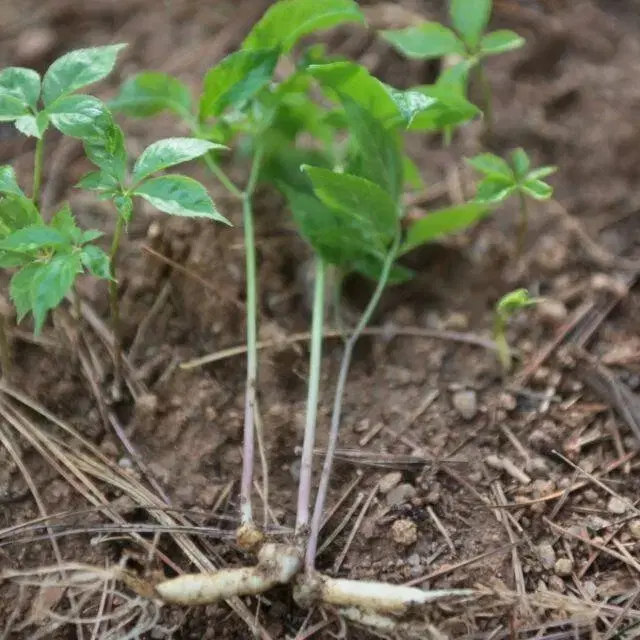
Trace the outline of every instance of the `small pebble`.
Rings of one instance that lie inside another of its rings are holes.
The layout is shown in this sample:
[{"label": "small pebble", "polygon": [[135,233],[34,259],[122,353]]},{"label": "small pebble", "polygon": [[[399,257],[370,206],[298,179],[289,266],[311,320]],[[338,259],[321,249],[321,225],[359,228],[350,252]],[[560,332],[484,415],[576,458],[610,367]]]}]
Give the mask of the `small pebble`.
[{"label": "small pebble", "polygon": [[573,570],[573,561],[569,558],[559,558],[556,562],[554,567],[554,571],[556,576],[565,577],[570,576]]},{"label": "small pebble", "polygon": [[626,501],[616,496],[612,496],[609,501],[607,505],[607,510],[611,513],[617,515],[621,515],[625,513],[628,509],[628,505]]},{"label": "small pebble", "polygon": [[452,404],[454,408],[463,419],[469,421],[473,419],[478,414],[478,406],[477,395],[475,391],[466,389],[455,392],[452,397]]},{"label": "small pebble", "polygon": [[500,393],[499,402],[500,407],[504,409],[508,412],[515,410],[517,406],[517,401],[516,397],[512,394],[506,392]]},{"label": "small pebble", "polygon": [[597,587],[595,583],[591,580],[583,581],[583,588],[585,592],[589,598],[594,599],[597,595]]},{"label": "small pebble", "polygon": [[541,323],[549,327],[556,327],[566,320],[568,313],[565,305],[561,301],[550,299],[543,299],[536,307],[536,314]]},{"label": "small pebble", "polygon": [[557,593],[562,593],[566,590],[566,586],[562,578],[556,575],[551,575],[548,580],[548,586],[550,591]]},{"label": "small pebble", "polygon": [[543,543],[537,546],[537,553],[540,561],[543,568],[547,570],[551,570],[555,566],[556,562],[556,554],[551,544],[547,543]]},{"label": "small pebble", "polygon": [[629,526],[629,531],[633,537],[637,540],[640,540],[640,520],[633,520],[629,523],[628,528]]},{"label": "small pebble", "polygon": [[393,541],[398,544],[404,546],[409,546],[413,544],[417,541],[417,525],[412,521],[408,519],[399,519],[394,522],[391,528],[391,533]]},{"label": "small pebble", "polygon": [[391,472],[382,477],[383,478],[379,481],[378,488],[381,494],[386,495],[399,484],[402,478],[401,472]]},{"label": "small pebble", "polygon": [[614,295],[619,298],[623,298],[627,296],[628,292],[628,287],[623,282],[604,273],[597,274],[594,274],[591,279],[591,287],[594,292],[600,292]]},{"label": "small pebble", "polygon": [[586,502],[593,504],[598,502],[599,498],[599,497],[598,493],[594,490],[592,489],[588,489],[584,492],[583,496]]},{"label": "small pebble", "polygon": [[464,331],[468,330],[469,326],[469,321],[468,316],[464,314],[459,312],[452,312],[444,321],[444,328],[453,331]]},{"label": "small pebble", "polygon": [[405,503],[415,496],[417,490],[412,485],[404,483],[406,484],[401,484],[389,491],[385,498],[385,501],[388,506],[397,506]]},{"label": "small pebble", "polygon": [[407,559],[407,563],[411,566],[416,567],[416,566],[420,566],[421,562],[421,560],[419,554],[415,553],[410,555]]}]

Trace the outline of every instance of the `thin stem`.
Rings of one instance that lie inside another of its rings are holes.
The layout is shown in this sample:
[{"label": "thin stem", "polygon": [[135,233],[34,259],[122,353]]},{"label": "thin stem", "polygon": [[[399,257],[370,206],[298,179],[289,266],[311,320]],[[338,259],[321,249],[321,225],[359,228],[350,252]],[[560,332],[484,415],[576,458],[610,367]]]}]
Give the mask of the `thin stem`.
[{"label": "thin stem", "polygon": [[519,227],[516,254],[518,258],[523,255],[528,229],[528,208],[526,196],[520,189],[518,191],[520,210],[520,223]]},{"label": "thin stem", "polygon": [[114,389],[119,390],[121,386],[122,368],[122,335],[119,308],[118,287],[116,263],[123,229],[125,224],[125,220],[123,216],[119,215],[117,221],[110,252],[110,260],[111,278],[109,283],[110,305],[111,322],[114,341]]},{"label": "thin stem", "polygon": [[506,324],[505,320],[498,310],[496,311],[494,317],[494,328],[493,333],[494,340],[498,348],[497,354],[501,364],[503,375],[507,375],[511,368],[511,352],[506,337]]},{"label": "thin stem", "polygon": [[205,162],[210,171],[211,171],[225,188],[235,197],[239,199],[244,199],[246,192],[246,190],[244,195],[220,167],[214,161],[208,152],[204,157]]},{"label": "thin stem", "polygon": [[491,138],[493,134],[493,98],[491,86],[486,75],[482,62],[480,61],[477,66],[477,73],[484,99],[484,117],[486,124],[486,133],[489,138]]},{"label": "thin stem", "polygon": [[335,452],[337,445],[341,418],[342,404],[346,383],[354,348],[362,332],[370,320],[377,306],[388,281],[390,272],[397,255],[400,243],[400,234],[398,233],[385,259],[382,271],[375,290],[355,329],[345,344],[334,400],[329,439],[314,509],[305,560],[305,570],[307,574],[313,573],[315,566],[315,559],[321,525],[324,506],[326,500]]},{"label": "thin stem", "polygon": [[42,137],[36,140],[36,145],[34,161],[33,187],[32,192],[32,198],[35,206],[38,207],[40,199],[40,191],[42,175],[44,148],[44,138]]},{"label": "thin stem", "polygon": [[246,271],[247,340],[247,368],[243,444],[243,455],[240,496],[241,525],[253,525],[253,514],[251,496],[252,492],[255,445],[255,423],[257,372],[257,276],[255,239],[252,200],[258,177],[262,158],[262,151],[259,147],[255,155],[248,184],[242,196]]},{"label": "thin stem", "polygon": [[316,255],[311,347],[310,360],[310,370],[306,411],[306,419],[301,460],[298,499],[297,506],[296,537],[304,534],[308,526],[310,517],[310,505],[312,482],[312,462],[317,420],[317,414],[320,380],[323,334],[325,311],[325,264],[321,257]]},{"label": "thin stem", "polygon": [[2,378],[5,382],[9,380],[11,369],[11,356],[10,345],[7,333],[7,324],[5,315],[0,313],[0,362]]}]

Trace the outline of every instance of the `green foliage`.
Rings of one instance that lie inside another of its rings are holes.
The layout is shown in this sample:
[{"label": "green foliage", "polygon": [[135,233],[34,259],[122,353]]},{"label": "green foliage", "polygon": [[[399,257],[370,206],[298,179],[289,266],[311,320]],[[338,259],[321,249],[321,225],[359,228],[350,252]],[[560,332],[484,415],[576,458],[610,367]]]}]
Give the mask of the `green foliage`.
[{"label": "green foliage", "polygon": [[[52,217],[50,224],[45,224],[35,209],[27,204],[26,196],[14,196],[22,206],[12,209],[23,214],[12,218],[9,225],[0,227],[0,267],[18,269],[11,278],[10,295],[16,307],[19,321],[29,313],[33,314],[36,335],[41,331],[49,311],[57,307],[73,287],[77,277],[85,271],[97,277],[109,278],[109,256],[92,242],[103,234],[92,230],[84,231],[78,226],[67,204]],[[0,206],[6,212],[4,200]]]},{"label": "green foliage", "polygon": [[137,159],[132,172],[132,181],[137,183],[152,174],[172,166],[189,161],[202,156],[213,149],[226,147],[194,138],[169,138],[152,143]]},{"label": "green foliage", "polygon": [[492,212],[490,204],[472,202],[457,206],[449,207],[429,213],[412,224],[408,229],[403,243],[400,249],[402,255],[422,245],[433,242],[444,236],[455,233],[472,225]]},{"label": "green foliage", "polygon": [[109,104],[112,109],[134,117],[148,117],[156,115],[164,111],[170,111],[181,117],[189,117],[192,110],[192,99],[190,89],[175,78],[167,74],[159,72],[142,72],[128,79],[122,86],[118,97]]},{"label": "green foliage", "polygon": [[530,168],[530,160],[524,149],[518,148],[510,155],[510,163],[492,153],[483,153],[468,160],[469,164],[484,176],[477,186],[476,202],[501,203],[515,193],[520,193],[537,200],[548,200],[552,194],[552,187],[542,180],[556,171],[556,167],[550,166],[545,166],[534,169]]},{"label": "green foliage", "polygon": [[409,58],[420,60],[438,58],[449,55],[457,55],[463,57],[473,65],[477,64],[482,58],[503,53],[517,49],[523,46],[526,40],[511,30],[499,30],[486,33],[491,14],[492,0],[449,0],[449,12],[452,28],[448,28],[436,22],[428,21],[402,29],[382,31],[381,36],[399,52]]},{"label": "green foliage", "polygon": [[95,83],[103,79],[113,70],[118,53],[124,48],[124,44],[116,44],[73,51],[56,60],[49,68],[44,76],[42,83],[42,96],[45,106],[49,107],[57,100],[74,92],[79,89]]},{"label": "green foliage", "polygon": [[504,373],[506,374],[510,372],[512,365],[512,359],[511,350],[506,335],[506,328],[509,321],[516,313],[522,310],[538,304],[542,299],[531,297],[527,289],[521,288],[505,294],[496,304],[494,311],[494,339],[498,348],[498,356]]},{"label": "green foliage", "polygon": [[208,118],[220,115],[225,109],[244,104],[262,90],[270,82],[280,54],[278,49],[266,49],[260,50],[238,51],[229,55],[205,75],[203,91],[200,103],[200,118],[203,122]]},{"label": "green foliage", "polygon": [[307,0],[280,0],[272,5],[257,24],[253,28],[243,43],[242,49],[247,50],[278,48],[282,53],[289,53],[299,39],[316,31],[328,29],[347,22],[357,22],[364,23],[364,18],[356,2],[352,0],[315,0],[311,2]]}]

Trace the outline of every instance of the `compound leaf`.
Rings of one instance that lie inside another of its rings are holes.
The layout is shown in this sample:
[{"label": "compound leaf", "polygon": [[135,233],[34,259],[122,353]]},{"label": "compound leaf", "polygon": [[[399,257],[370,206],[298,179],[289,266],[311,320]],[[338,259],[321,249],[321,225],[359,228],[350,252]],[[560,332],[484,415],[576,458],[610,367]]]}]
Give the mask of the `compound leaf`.
[{"label": "compound leaf", "polygon": [[437,58],[450,54],[465,54],[465,45],[452,30],[436,22],[426,21],[419,25],[397,30],[389,30],[381,32],[382,37],[407,58],[420,60]]}]

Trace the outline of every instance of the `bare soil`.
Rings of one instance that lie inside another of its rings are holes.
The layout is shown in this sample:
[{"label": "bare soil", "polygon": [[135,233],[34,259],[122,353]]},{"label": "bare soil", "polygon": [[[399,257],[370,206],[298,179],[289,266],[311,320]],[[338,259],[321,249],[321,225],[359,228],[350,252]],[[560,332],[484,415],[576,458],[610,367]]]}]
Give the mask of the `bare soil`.
[{"label": "bare soil", "polygon": [[[488,73],[495,92],[495,132],[484,141],[480,124],[468,128],[444,151],[440,140],[424,136],[409,143],[430,191],[413,202],[417,213],[469,196],[472,177],[460,160],[486,146],[499,153],[522,145],[538,163],[556,164],[555,201],[534,208],[523,261],[513,257],[517,211],[509,207],[462,237],[419,251],[408,260],[419,274],[411,284],[389,290],[374,321],[387,332],[361,339],[345,396],[340,458],[333,477],[330,507],[349,493],[327,523],[325,536],[344,525],[320,557],[319,568],[337,575],[438,588],[482,586],[491,594],[466,608],[434,607],[429,619],[449,638],[611,637],[638,618],[640,516],[635,506],[640,485],[637,454],[640,431],[640,294],[633,286],[640,269],[640,123],[640,25],[637,1],[497,1],[493,26],[515,29],[528,38],[526,49],[489,62]],[[201,168],[192,173],[208,183],[220,210],[234,222],[234,228],[167,218],[141,206],[121,258],[122,316],[133,384],[122,400],[110,399],[111,363],[95,329],[108,316],[106,290],[92,281],[81,282],[82,300],[99,321],[86,327],[85,341],[97,360],[85,369],[72,357],[66,311],[53,319],[39,342],[31,339],[28,324],[13,331],[15,368],[12,386],[70,424],[124,473],[148,486],[149,478],[191,522],[232,533],[237,515],[245,365],[241,352],[186,370],[179,363],[244,344],[244,290],[241,212]],[[28,0],[2,4],[0,64],[45,68],[61,53],[80,46],[129,42],[105,96],[132,72],[148,68],[173,73],[196,89],[205,71],[235,46],[269,3],[248,0],[197,2]],[[267,522],[274,528],[292,527],[308,368],[306,341],[290,342],[287,336],[308,330],[310,318],[303,268],[309,256],[276,196],[264,191],[257,202],[261,337],[273,345],[261,351],[259,391],[270,471]],[[14,425],[5,406],[0,431],[0,527],[7,528],[48,514],[83,511],[85,515],[55,520],[61,530],[81,529],[57,539],[62,559],[102,565],[137,547],[122,537],[100,543],[86,529],[106,522],[65,478]],[[449,330],[488,339],[495,300],[518,285],[556,301],[514,320],[509,337],[523,355],[515,375],[503,381],[494,355],[480,346],[414,335],[421,330]],[[78,147],[50,137],[44,200],[49,212],[67,197],[83,223],[111,233],[115,214],[108,207],[70,189],[88,167]],[[437,68],[403,62],[379,43],[352,28],[326,36],[333,47],[362,60],[392,85],[430,81]],[[162,613],[175,638],[251,638],[247,624],[223,605]],[[244,604],[273,638],[296,637],[306,617],[284,588]],[[18,601],[8,586],[0,603],[0,626],[12,637],[80,637],[74,624],[49,631],[29,599]],[[39,532],[2,534],[1,566],[21,568],[53,564],[52,544]],[[326,340],[318,446],[323,448],[341,350],[339,340]],[[134,153],[151,140],[182,132],[170,118],[123,122]],[[104,496],[129,524],[153,521],[139,501],[103,481]],[[234,566],[248,561],[226,535],[192,538],[217,562]],[[13,162],[26,181],[32,162],[32,145],[3,131],[0,162]],[[196,570],[167,533],[158,548],[182,570]],[[375,23],[390,24],[407,19],[382,4],[366,3]],[[315,637],[339,633],[342,625],[330,612],[315,612],[308,625],[328,620]],[[356,280],[348,284],[346,305],[359,308],[370,285]],[[6,445],[14,442],[41,502],[36,503]],[[439,3],[405,2],[403,8],[439,17]],[[35,426],[53,435],[51,422],[19,405]],[[121,428],[144,462],[144,473],[113,427]],[[243,165],[230,163],[229,170],[238,183],[247,178]],[[619,300],[611,290],[615,278],[630,285]],[[573,596],[563,601],[539,604],[545,593]],[[560,344],[543,363],[537,356],[555,340]],[[351,628],[348,637],[373,638],[370,632]],[[604,289],[593,287],[595,274],[607,274]],[[149,637],[163,637],[159,626]]]}]

